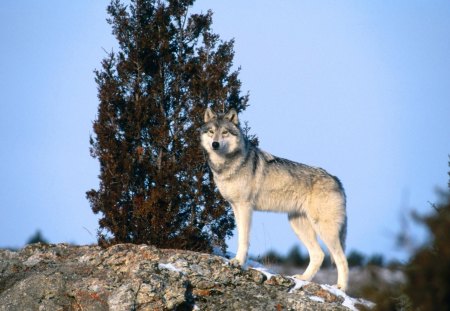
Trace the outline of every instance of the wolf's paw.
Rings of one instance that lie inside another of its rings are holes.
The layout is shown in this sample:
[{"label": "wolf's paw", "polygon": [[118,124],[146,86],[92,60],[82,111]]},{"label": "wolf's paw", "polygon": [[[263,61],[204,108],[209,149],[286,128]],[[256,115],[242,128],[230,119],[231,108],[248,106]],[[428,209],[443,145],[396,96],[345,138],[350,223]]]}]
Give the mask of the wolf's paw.
[{"label": "wolf's paw", "polygon": [[238,267],[238,268],[242,266],[242,265],[238,259],[236,258],[234,258],[229,261],[231,266],[234,267]]},{"label": "wolf's paw", "polygon": [[312,279],[302,274],[295,274],[297,275],[293,275],[292,277],[297,279],[300,280],[305,281],[309,281]]},{"label": "wolf's paw", "polygon": [[343,292],[346,292],[346,286],[344,285],[334,284],[336,285],[331,286]]}]

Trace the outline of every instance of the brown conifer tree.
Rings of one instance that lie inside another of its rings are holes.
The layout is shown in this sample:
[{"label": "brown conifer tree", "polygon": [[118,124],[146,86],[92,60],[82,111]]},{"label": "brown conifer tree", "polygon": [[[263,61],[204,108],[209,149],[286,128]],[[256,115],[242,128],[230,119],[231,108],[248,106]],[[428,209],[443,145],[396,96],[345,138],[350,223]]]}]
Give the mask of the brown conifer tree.
[{"label": "brown conifer tree", "polygon": [[91,139],[91,155],[100,161],[99,189],[87,191],[87,197],[95,214],[101,213],[99,224],[99,244],[104,245],[119,243],[145,243],[166,248],[176,248],[209,251],[213,245],[225,248],[225,238],[231,235],[234,224],[233,216],[228,205],[216,191],[199,142],[198,128],[202,124],[203,113],[208,105],[219,111],[234,108],[239,112],[247,107],[248,95],[241,95],[241,83],[238,77],[239,70],[232,70],[234,52],[233,41],[222,42],[218,35],[211,32],[212,14],[209,10],[206,14],[189,14],[188,10],[194,0],[131,0],[129,5],[113,0],[107,9],[110,16],[108,20],[119,43],[119,51],[109,53],[102,63],[102,68],[95,71],[99,102],[98,114],[93,126],[95,135]]}]

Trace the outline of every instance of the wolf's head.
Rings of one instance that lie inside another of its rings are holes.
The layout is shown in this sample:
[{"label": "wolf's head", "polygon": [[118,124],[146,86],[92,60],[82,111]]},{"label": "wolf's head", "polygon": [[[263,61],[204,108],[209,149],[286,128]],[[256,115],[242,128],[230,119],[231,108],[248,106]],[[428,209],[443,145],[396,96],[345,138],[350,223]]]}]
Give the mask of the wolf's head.
[{"label": "wolf's head", "polygon": [[239,122],[237,112],[232,108],[228,113],[224,114],[216,113],[209,108],[207,108],[204,115],[204,124],[201,128],[201,145],[209,154],[214,153],[218,155],[226,156],[235,153],[241,149],[245,143],[245,140],[239,127]]}]

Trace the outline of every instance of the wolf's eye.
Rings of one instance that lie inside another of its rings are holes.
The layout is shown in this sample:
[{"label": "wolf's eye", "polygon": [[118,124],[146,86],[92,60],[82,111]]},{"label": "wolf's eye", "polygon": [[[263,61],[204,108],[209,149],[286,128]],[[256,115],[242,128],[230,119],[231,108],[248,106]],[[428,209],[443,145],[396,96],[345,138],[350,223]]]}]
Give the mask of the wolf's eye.
[{"label": "wolf's eye", "polygon": [[226,135],[230,132],[228,130],[224,130],[222,133],[224,135]]},{"label": "wolf's eye", "polygon": [[208,132],[210,134],[214,134],[214,131],[211,129],[209,129]]}]

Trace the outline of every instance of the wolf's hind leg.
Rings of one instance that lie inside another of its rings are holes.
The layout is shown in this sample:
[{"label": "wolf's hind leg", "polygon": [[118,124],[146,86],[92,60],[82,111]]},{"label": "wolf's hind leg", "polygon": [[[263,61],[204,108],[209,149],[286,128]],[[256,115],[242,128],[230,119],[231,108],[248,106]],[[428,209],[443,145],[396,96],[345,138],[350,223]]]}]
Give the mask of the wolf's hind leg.
[{"label": "wolf's hind leg", "polygon": [[342,290],[345,291],[347,287],[348,277],[348,263],[344,252],[341,243],[339,233],[340,231],[339,224],[334,221],[329,221],[323,220],[316,225],[316,229],[320,237],[328,249],[335,262],[337,269],[338,274],[337,287]]},{"label": "wolf's hind leg", "polygon": [[324,259],[324,253],[321,248],[317,240],[316,234],[310,222],[307,218],[305,214],[299,213],[297,214],[289,214],[289,221],[294,231],[297,236],[303,243],[306,247],[308,251],[310,259],[308,266],[305,271],[302,275],[295,275],[296,278],[309,281],[312,279],[319,269]]}]

